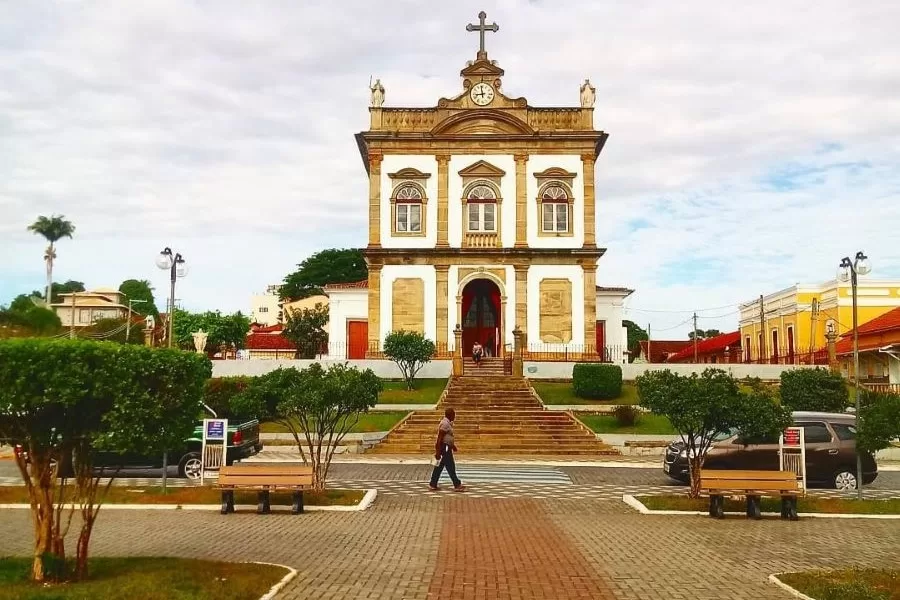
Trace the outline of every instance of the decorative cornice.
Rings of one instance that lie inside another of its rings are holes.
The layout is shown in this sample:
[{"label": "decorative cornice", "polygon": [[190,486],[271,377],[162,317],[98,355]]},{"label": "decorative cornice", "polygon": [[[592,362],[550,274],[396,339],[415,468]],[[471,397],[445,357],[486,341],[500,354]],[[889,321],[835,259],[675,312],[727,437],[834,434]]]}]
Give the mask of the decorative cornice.
[{"label": "decorative cornice", "polygon": [[417,180],[422,180],[430,178],[431,174],[422,172],[417,169],[410,167],[399,170],[394,173],[389,173],[388,177],[392,179]]},{"label": "decorative cornice", "polygon": [[551,167],[541,172],[535,173],[532,175],[539,180],[546,179],[573,179],[577,177],[577,173],[569,172],[564,169],[557,167]]},{"label": "decorative cornice", "polygon": [[458,173],[458,175],[465,178],[492,178],[503,177],[506,172],[484,160],[480,160],[462,169]]}]

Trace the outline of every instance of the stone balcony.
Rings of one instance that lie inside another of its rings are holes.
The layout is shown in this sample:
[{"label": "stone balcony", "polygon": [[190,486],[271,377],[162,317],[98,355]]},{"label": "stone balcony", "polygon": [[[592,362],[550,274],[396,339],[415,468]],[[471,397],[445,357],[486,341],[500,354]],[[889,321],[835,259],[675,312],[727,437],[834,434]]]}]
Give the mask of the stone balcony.
[{"label": "stone balcony", "polygon": [[468,248],[495,248],[500,247],[500,237],[498,232],[466,232],[464,235],[464,242],[463,247]]}]

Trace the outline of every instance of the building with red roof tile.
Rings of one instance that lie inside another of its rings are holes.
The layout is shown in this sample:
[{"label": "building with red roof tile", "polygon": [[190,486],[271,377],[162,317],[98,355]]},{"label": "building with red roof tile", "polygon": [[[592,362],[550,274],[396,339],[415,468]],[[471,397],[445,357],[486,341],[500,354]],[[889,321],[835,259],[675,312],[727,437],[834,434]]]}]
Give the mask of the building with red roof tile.
[{"label": "building with red roof tile", "polygon": [[[858,326],[860,361],[860,381],[866,383],[900,385],[900,308],[896,308]],[[851,379],[854,375],[853,354],[853,331],[852,329],[840,337],[836,345],[836,354],[843,374]]]},{"label": "building with red roof tile", "polygon": [[690,340],[640,340],[640,353],[634,362],[653,363],[666,363],[669,357],[676,354],[691,344]]},{"label": "building with red roof tile", "polygon": [[741,338],[740,331],[728,333],[696,341],[696,361],[695,357],[695,343],[690,340],[689,345],[674,355],[670,356],[667,362],[674,363],[720,363],[741,362]]}]

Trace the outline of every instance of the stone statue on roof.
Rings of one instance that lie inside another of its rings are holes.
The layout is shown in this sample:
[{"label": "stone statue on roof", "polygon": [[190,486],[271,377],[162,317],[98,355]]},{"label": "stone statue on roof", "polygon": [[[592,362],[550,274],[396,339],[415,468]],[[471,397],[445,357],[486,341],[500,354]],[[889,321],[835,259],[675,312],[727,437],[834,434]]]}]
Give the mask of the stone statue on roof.
[{"label": "stone statue on roof", "polygon": [[595,103],[595,88],[590,84],[589,79],[586,78],[580,89],[580,99],[582,108],[592,108]]},{"label": "stone statue on roof", "polygon": [[385,90],[379,79],[376,79],[375,84],[370,87],[371,95],[371,107],[381,108],[384,102],[385,96]]}]

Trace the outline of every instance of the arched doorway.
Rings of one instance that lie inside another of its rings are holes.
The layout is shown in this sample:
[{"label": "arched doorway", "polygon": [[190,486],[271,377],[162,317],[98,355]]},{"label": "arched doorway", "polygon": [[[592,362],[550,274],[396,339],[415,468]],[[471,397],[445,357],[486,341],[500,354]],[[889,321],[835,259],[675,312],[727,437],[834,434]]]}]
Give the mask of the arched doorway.
[{"label": "arched doorway", "polygon": [[463,289],[461,303],[463,353],[468,356],[475,341],[481,342],[488,356],[500,356],[503,346],[503,334],[501,292],[497,284],[488,279],[475,279],[467,284]]}]

